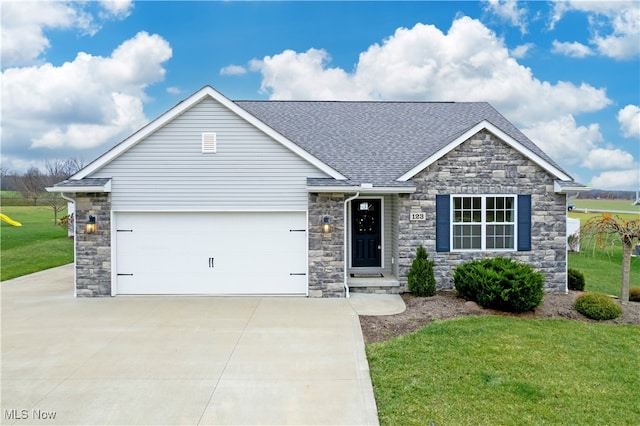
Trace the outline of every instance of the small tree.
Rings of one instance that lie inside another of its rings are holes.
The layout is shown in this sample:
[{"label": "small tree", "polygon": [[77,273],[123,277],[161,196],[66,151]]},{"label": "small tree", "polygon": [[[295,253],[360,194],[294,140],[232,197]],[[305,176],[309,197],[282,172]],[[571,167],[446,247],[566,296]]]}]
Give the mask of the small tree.
[{"label": "small tree", "polygon": [[37,205],[37,200],[40,196],[44,190],[45,186],[43,182],[44,177],[38,167],[33,166],[27,170],[21,178],[21,191],[24,198],[28,198],[33,199],[34,205]]},{"label": "small tree", "polygon": [[428,259],[428,255],[424,247],[422,245],[417,248],[416,257],[413,261],[407,276],[408,280],[408,287],[409,291],[417,296],[432,296],[435,292],[436,288],[436,284],[433,269],[434,262]]},{"label": "small tree", "polygon": [[620,238],[623,250],[622,267],[621,294],[621,303],[626,304],[629,300],[630,266],[631,256],[634,244],[640,242],[640,219],[625,220],[618,216],[614,217],[610,213],[606,213],[598,217],[594,217],[588,220],[584,227],[585,232],[589,233],[597,237],[597,247],[603,247],[604,241],[613,238]]},{"label": "small tree", "polygon": [[[57,159],[55,160],[45,162],[45,172],[42,176],[42,181],[43,189],[47,187],[51,187],[73,175],[78,170],[78,163],[76,159],[61,160]],[[44,192],[44,199],[48,205],[52,208],[54,216],[54,225],[58,223],[58,213],[66,209],[67,207],[67,201],[58,193]]]}]

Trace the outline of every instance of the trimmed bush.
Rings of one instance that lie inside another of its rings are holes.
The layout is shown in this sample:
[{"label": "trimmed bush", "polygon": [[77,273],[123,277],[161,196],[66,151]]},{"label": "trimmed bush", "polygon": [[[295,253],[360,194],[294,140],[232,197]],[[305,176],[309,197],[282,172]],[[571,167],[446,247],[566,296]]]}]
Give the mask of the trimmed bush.
[{"label": "trimmed bush", "polygon": [[606,320],[613,319],[621,315],[622,311],[621,307],[610,297],[606,294],[593,292],[595,293],[584,293],[576,299],[575,306],[576,310],[589,318],[597,320]]},{"label": "trimmed bush", "polygon": [[584,291],[585,285],[585,279],[584,274],[580,271],[576,269],[568,268],[568,286],[569,290]]},{"label": "trimmed bush", "polygon": [[416,257],[413,261],[407,276],[408,282],[408,288],[411,293],[417,296],[425,297],[435,295],[436,285],[433,269],[434,262],[428,259],[428,254],[423,246],[419,246],[416,253]]},{"label": "trimmed bush", "polygon": [[629,291],[629,300],[632,301],[636,302],[640,302],[640,287],[631,287]]},{"label": "trimmed bush", "polygon": [[498,257],[487,259],[470,261],[455,268],[453,277],[455,287],[461,297],[477,302],[484,307],[511,312],[521,312],[531,310],[540,304],[544,295],[544,277],[541,273],[534,270],[530,265],[522,264],[507,258]]}]

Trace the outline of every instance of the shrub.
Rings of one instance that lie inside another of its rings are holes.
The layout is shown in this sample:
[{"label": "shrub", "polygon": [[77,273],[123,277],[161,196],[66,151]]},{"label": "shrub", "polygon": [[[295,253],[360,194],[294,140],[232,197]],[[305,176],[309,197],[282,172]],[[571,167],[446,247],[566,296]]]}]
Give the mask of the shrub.
[{"label": "shrub", "polygon": [[436,288],[436,284],[433,269],[434,262],[428,259],[428,255],[423,246],[419,246],[416,253],[416,257],[413,261],[407,276],[408,280],[408,288],[410,292],[417,296],[432,296],[435,292]]},{"label": "shrub", "polygon": [[584,274],[580,271],[576,269],[568,268],[568,286],[569,290],[584,291],[585,285],[585,279]]},{"label": "shrub", "polygon": [[519,263],[507,258],[498,258],[487,259],[470,261],[455,268],[453,277],[455,287],[461,297],[475,301],[484,307],[513,312],[520,312],[531,310],[540,304],[544,295],[544,277],[541,273],[536,271],[529,265]]},{"label": "shrub", "polygon": [[636,302],[640,302],[640,287],[631,287],[629,293],[629,300],[632,301]]},{"label": "shrub", "polygon": [[575,306],[576,310],[589,318],[597,320],[606,320],[615,318],[622,314],[622,308],[610,297],[602,293],[584,293],[576,299]]}]

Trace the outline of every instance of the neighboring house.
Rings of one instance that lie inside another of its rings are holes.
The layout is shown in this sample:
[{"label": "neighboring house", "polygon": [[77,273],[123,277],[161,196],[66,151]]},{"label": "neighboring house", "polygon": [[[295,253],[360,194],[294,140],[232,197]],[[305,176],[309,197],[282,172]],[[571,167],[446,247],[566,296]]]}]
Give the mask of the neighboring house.
[{"label": "neighboring house", "polygon": [[288,294],[315,297],[342,297],[350,291],[406,292],[406,276],[418,246],[423,245],[434,262],[438,288],[452,288],[452,268],[474,258],[504,255],[531,265],[545,274],[547,290],[566,291],[566,193],[584,188],[486,102],[422,102],[231,101],[210,87],[204,87],[72,176],[49,190],[65,193],[76,202],[76,296],[103,296],[123,294]]}]

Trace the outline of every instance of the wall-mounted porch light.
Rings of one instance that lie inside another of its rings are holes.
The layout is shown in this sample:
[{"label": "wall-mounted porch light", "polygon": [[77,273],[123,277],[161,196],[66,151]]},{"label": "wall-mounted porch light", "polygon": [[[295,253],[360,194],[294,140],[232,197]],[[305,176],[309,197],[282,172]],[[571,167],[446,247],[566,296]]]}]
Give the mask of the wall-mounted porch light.
[{"label": "wall-mounted porch light", "polygon": [[96,217],[90,215],[87,223],[85,229],[85,233],[90,234],[91,234],[95,233],[97,229],[96,218]]},{"label": "wall-mounted porch light", "polygon": [[332,228],[331,221],[331,217],[326,215],[322,217],[322,229],[323,233],[327,233],[331,232]]}]

